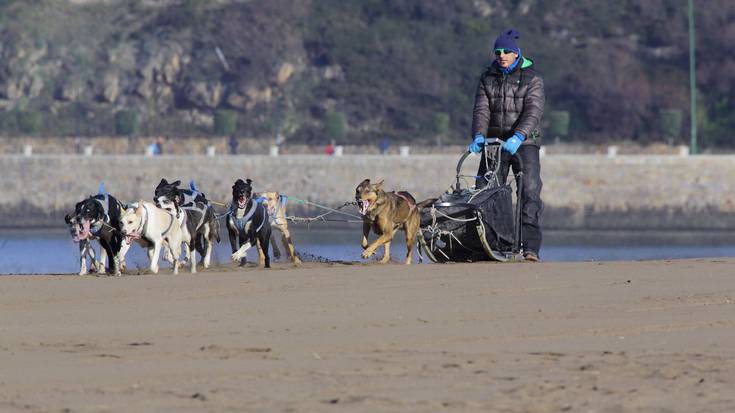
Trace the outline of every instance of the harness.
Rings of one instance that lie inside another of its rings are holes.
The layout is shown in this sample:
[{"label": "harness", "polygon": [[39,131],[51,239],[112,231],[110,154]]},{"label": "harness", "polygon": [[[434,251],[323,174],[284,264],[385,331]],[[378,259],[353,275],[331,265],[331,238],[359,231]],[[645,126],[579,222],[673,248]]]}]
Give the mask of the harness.
[{"label": "harness", "polygon": [[281,210],[285,208],[288,202],[288,197],[284,195],[279,195],[278,202],[276,203],[276,207],[273,213],[268,216],[273,220],[274,224],[279,224],[278,214]]},{"label": "harness", "polygon": [[[256,211],[258,207],[265,208],[265,206],[257,200],[251,203],[250,209],[246,211],[245,215],[241,218],[236,217],[236,213],[239,208],[233,204],[231,207],[229,214],[233,219],[233,221],[240,232],[244,232],[245,224],[252,218]],[[266,220],[262,220],[260,224],[255,231],[258,232],[262,227],[265,221]],[[265,212],[267,216],[267,211],[265,211]]]},{"label": "harness", "polygon": [[395,195],[405,200],[408,204],[410,208],[410,211],[412,211],[416,208],[416,204],[409,198],[400,192],[394,192]]},{"label": "harness", "polygon": [[[206,205],[204,209],[200,209],[194,202],[190,202],[185,204],[178,208],[184,211],[189,210],[200,212],[201,216],[199,223],[195,226],[195,230],[198,230],[204,222],[206,216],[207,209]],[[188,220],[189,215],[186,215],[186,216]]]},{"label": "harness", "polygon": [[104,212],[104,216],[102,220],[98,220],[93,226],[90,226],[90,234],[96,237],[99,237],[100,233],[104,227],[108,227],[111,229],[116,230],[113,226],[109,224],[111,219],[109,215],[109,205],[110,201],[109,196],[106,192],[105,194],[99,194],[92,197],[94,201],[100,204]]},{"label": "harness", "polygon": [[[143,203],[143,208],[146,214],[145,221],[138,229],[139,230],[138,232],[141,236],[142,237],[146,232],[147,225],[149,220],[148,217],[150,213],[147,208],[145,203]],[[161,233],[161,237],[164,237],[169,231],[173,225],[174,220],[174,216],[170,214],[170,221],[166,229]]]}]

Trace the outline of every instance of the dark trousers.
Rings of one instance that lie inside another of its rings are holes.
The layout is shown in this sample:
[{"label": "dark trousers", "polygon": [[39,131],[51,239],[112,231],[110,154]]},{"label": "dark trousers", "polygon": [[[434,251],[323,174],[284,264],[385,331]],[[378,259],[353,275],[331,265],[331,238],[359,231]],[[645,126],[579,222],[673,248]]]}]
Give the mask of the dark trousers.
[{"label": "dark trousers", "polygon": [[[521,158],[523,176],[522,180],[521,209],[522,215],[521,219],[522,225],[522,244],[525,252],[539,253],[542,242],[542,233],[540,225],[540,221],[543,210],[543,204],[541,197],[542,183],[540,173],[539,147],[535,145],[521,145],[516,154]],[[501,151],[501,162],[498,174],[500,185],[505,184],[511,166],[515,175],[521,167],[516,157],[505,151]],[[485,154],[483,150],[477,175],[476,188],[484,187],[487,183],[483,177],[486,171],[485,162]]]}]

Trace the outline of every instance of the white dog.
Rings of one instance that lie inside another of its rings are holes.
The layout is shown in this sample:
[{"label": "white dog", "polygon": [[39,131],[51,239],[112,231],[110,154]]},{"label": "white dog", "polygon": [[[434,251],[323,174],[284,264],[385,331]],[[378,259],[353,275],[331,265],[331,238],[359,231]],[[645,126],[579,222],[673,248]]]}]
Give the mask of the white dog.
[{"label": "white dog", "polygon": [[151,272],[157,273],[159,268],[158,262],[161,249],[165,245],[173,258],[173,273],[178,274],[182,237],[181,227],[175,216],[149,202],[145,202],[141,200],[127,208],[121,218],[121,231],[128,245],[134,240],[148,250]]}]

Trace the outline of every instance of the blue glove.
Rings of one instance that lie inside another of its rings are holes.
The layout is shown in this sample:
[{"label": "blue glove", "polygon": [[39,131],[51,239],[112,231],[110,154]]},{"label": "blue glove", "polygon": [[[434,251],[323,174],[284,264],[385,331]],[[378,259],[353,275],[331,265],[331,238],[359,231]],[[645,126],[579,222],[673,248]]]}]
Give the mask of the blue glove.
[{"label": "blue glove", "polygon": [[526,139],[521,133],[517,132],[503,144],[502,148],[508,152],[512,155],[515,155],[522,142]]},{"label": "blue glove", "polygon": [[482,148],[486,141],[485,137],[480,134],[478,134],[474,136],[474,138],[473,143],[468,146],[468,151],[469,151],[473,153],[477,153],[481,152]]}]

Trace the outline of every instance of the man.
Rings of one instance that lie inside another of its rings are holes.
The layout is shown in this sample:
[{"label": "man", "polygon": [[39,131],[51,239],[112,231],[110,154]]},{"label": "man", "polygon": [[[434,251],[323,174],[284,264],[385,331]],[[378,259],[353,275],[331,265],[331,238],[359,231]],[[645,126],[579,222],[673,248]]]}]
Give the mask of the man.
[{"label": "man", "polygon": [[[516,174],[521,167],[523,173],[522,210],[522,241],[524,257],[529,261],[538,261],[542,238],[540,221],[543,205],[540,195],[542,187],[540,175],[539,144],[540,135],[538,130],[543,111],[545,100],[543,81],[533,68],[533,61],[523,56],[516,42],[520,37],[520,33],[513,28],[501,33],[497,38],[493,50],[496,58],[481,76],[477,90],[472,121],[473,142],[468,149],[472,152],[482,154],[476,187],[481,187],[487,184],[483,177],[486,172],[483,147],[487,138],[498,138],[505,141],[502,147],[501,163],[498,177],[503,184],[506,180],[510,166]],[[521,160],[519,164],[516,153]]]}]

